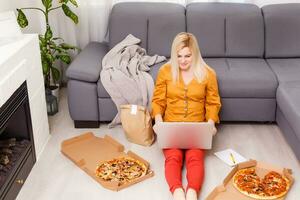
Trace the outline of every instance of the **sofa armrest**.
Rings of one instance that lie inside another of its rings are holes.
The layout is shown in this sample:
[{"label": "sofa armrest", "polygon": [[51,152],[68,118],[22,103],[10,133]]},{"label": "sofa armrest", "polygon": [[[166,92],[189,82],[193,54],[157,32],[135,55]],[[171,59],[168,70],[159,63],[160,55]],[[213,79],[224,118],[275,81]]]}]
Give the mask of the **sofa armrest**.
[{"label": "sofa armrest", "polygon": [[95,42],[91,42],[86,46],[74,60],[67,69],[66,74],[68,78],[87,82],[97,82],[99,78],[101,69],[102,69],[102,60],[103,58],[109,50],[108,45],[104,43]]}]

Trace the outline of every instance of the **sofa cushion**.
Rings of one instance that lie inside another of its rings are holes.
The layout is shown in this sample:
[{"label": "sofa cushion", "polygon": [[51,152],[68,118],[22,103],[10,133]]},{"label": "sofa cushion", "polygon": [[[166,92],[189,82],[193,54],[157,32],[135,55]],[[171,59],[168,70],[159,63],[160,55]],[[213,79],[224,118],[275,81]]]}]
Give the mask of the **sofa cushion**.
[{"label": "sofa cushion", "polygon": [[300,33],[300,22],[299,18],[300,14],[300,4],[294,4],[282,4],[263,6],[262,11],[264,16],[265,24],[265,39],[266,37],[265,56],[266,58],[283,57],[300,57],[300,41],[299,37]]},{"label": "sofa cushion", "polygon": [[68,68],[66,72],[66,76],[71,79],[87,82],[91,82],[95,83],[98,81],[102,67],[102,62],[101,64],[102,59],[106,54],[108,51],[108,45],[103,43],[95,42],[90,42],[81,52],[74,60]]},{"label": "sofa cushion", "polygon": [[103,98],[111,98],[110,96],[104,87],[100,79],[99,80],[97,83],[97,89],[98,97]]},{"label": "sofa cushion", "polygon": [[300,81],[300,58],[296,59],[267,59],[267,62],[276,75],[279,82],[298,81],[296,80]]},{"label": "sofa cushion", "polygon": [[181,32],[185,32],[185,12],[183,6],[181,12],[171,13],[167,15],[160,15],[149,17],[148,32],[148,49],[147,53],[150,55],[158,54],[163,56],[170,57],[172,43],[174,38],[177,34]]},{"label": "sofa cushion", "polygon": [[111,49],[117,44],[123,40],[128,34],[132,34],[133,35],[141,40],[140,46],[146,49],[147,47],[147,20],[146,16],[141,16],[141,14],[134,13],[137,11],[134,7],[132,8],[126,4],[121,3],[115,5],[112,10],[111,13],[109,24],[109,48]]},{"label": "sofa cushion", "polygon": [[263,59],[252,59],[226,58],[206,58],[205,61],[210,67],[214,68],[217,74],[218,80],[219,89],[221,97],[232,98],[275,98],[276,93],[276,89],[278,84],[275,76],[267,64]]},{"label": "sofa cushion", "polygon": [[[102,84],[101,80],[99,80],[97,84],[98,97],[101,98],[110,98],[110,96],[107,92]],[[154,82],[155,84],[155,82],[159,68],[168,61],[164,61],[164,62],[159,63],[152,66],[150,66],[150,70],[149,73],[153,78]]]},{"label": "sofa cushion", "polygon": [[142,40],[140,45],[152,54],[157,54],[166,56],[170,56],[170,44],[176,34],[185,30],[185,9],[182,5],[171,3],[158,3],[136,2],[126,2],[124,3],[119,3],[114,6],[111,12],[109,28],[110,32],[109,37],[109,44],[110,48],[114,47],[118,43],[125,38],[128,34],[132,34]]},{"label": "sofa cushion", "polygon": [[300,140],[300,81],[289,81],[291,82],[280,83],[280,84],[277,91],[277,97],[276,95],[277,100],[277,104],[285,117],[296,134],[299,140]]},{"label": "sofa cushion", "polygon": [[69,113],[73,120],[84,121],[98,121],[99,117],[98,112],[98,104],[97,91],[96,84],[94,83],[87,82],[75,80],[69,80],[68,83],[68,90],[67,94],[68,96],[67,100],[68,100]]},{"label": "sofa cushion", "polygon": [[192,3],[187,6],[186,10],[187,26],[187,31],[192,33],[197,37],[203,57],[262,57],[264,50],[264,31],[263,18],[260,10],[256,5],[250,4],[226,3]]},{"label": "sofa cushion", "polygon": [[161,66],[162,66],[169,61],[167,60],[168,61],[164,61],[160,63],[158,63],[150,67],[150,71],[149,72],[152,77],[154,81],[154,83],[155,83],[157,76],[159,70]]}]

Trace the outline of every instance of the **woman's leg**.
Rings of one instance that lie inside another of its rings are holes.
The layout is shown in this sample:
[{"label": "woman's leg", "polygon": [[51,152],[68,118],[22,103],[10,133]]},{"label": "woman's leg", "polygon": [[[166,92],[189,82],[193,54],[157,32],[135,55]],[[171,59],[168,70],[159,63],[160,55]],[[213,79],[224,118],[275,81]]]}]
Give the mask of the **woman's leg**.
[{"label": "woman's leg", "polygon": [[190,149],[185,151],[185,157],[187,172],[187,179],[188,183],[187,190],[187,192],[189,188],[195,190],[198,194],[200,190],[204,179],[204,154],[205,156],[204,150],[200,149]]},{"label": "woman's leg", "polygon": [[182,188],[182,172],[183,158],[183,154],[182,150],[178,149],[165,149],[163,150],[165,157],[165,177],[168,184],[171,192],[174,193],[175,189],[180,188]]}]

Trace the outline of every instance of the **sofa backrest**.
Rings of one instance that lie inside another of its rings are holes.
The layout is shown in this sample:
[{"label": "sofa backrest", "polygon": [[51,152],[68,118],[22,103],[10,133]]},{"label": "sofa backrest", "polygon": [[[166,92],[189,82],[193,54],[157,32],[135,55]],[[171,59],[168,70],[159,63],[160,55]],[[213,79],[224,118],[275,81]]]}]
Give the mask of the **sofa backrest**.
[{"label": "sofa backrest", "polygon": [[169,57],[170,55],[172,42],[177,33],[185,31],[185,7],[181,5],[172,3],[149,3],[127,2],[125,3],[119,3],[114,6],[111,12],[109,27],[109,47],[111,48],[124,39],[128,34],[132,34],[140,39],[141,39],[141,46],[146,49],[149,55],[157,54]]},{"label": "sofa backrest", "polygon": [[265,58],[277,58],[300,57],[300,38],[299,40],[300,32],[300,3],[296,4],[290,3],[292,4],[282,4],[270,5],[262,7],[262,11],[264,16],[265,24]]},{"label": "sofa backrest", "polygon": [[187,5],[186,10],[186,15],[187,31],[192,33],[197,37],[201,51],[203,57],[263,57],[264,49],[264,30],[263,17],[260,8],[252,4],[228,3],[192,3]]}]

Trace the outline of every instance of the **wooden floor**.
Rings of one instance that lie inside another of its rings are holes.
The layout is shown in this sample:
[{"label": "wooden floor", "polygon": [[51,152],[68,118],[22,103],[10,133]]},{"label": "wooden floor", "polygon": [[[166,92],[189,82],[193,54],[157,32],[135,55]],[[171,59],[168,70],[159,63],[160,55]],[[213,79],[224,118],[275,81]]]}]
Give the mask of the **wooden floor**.
[{"label": "wooden floor", "polygon": [[[164,178],[164,158],[162,153],[156,143],[150,147],[144,147],[127,142],[120,126],[113,129],[108,129],[106,124],[101,124],[100,129],[74,129],[68,111],[66,96],[66,89],[61,90],[60,108],[60,112],[49,119],[51,130],[51,137],[41,156],[31,172],[18,196],[17,200],[142,200],[171,200],[172,198]],[[300,200],[300,165],[292,151],[284,139],[280,130],[275,124],[242,124],[222,124],[219,128],[214,140],[213,149],[207,152],[205,160],[205,181],[199,199],[205,199],[208,194],[212,191],[214,187],[220,184],[231,168],[214,156],[213,153],[227,148],[232,148],[247,158],[250,158],[280,166],[292,169],[295,182],[288,195],[286,200]],[[113,192],[103,188],[95,181],[87,175],[64,156],[60,152],[60,145],[62,141],[71,137],[75,136],[88,131],[92,131],[98,136],[102,136],[108,134],[123,144],[127,150],[131,150],[150,162],[152,168],[155,172],[155,176],[149,179],[118,192]],[[182,181],[186,184],[185,175]]]}]

